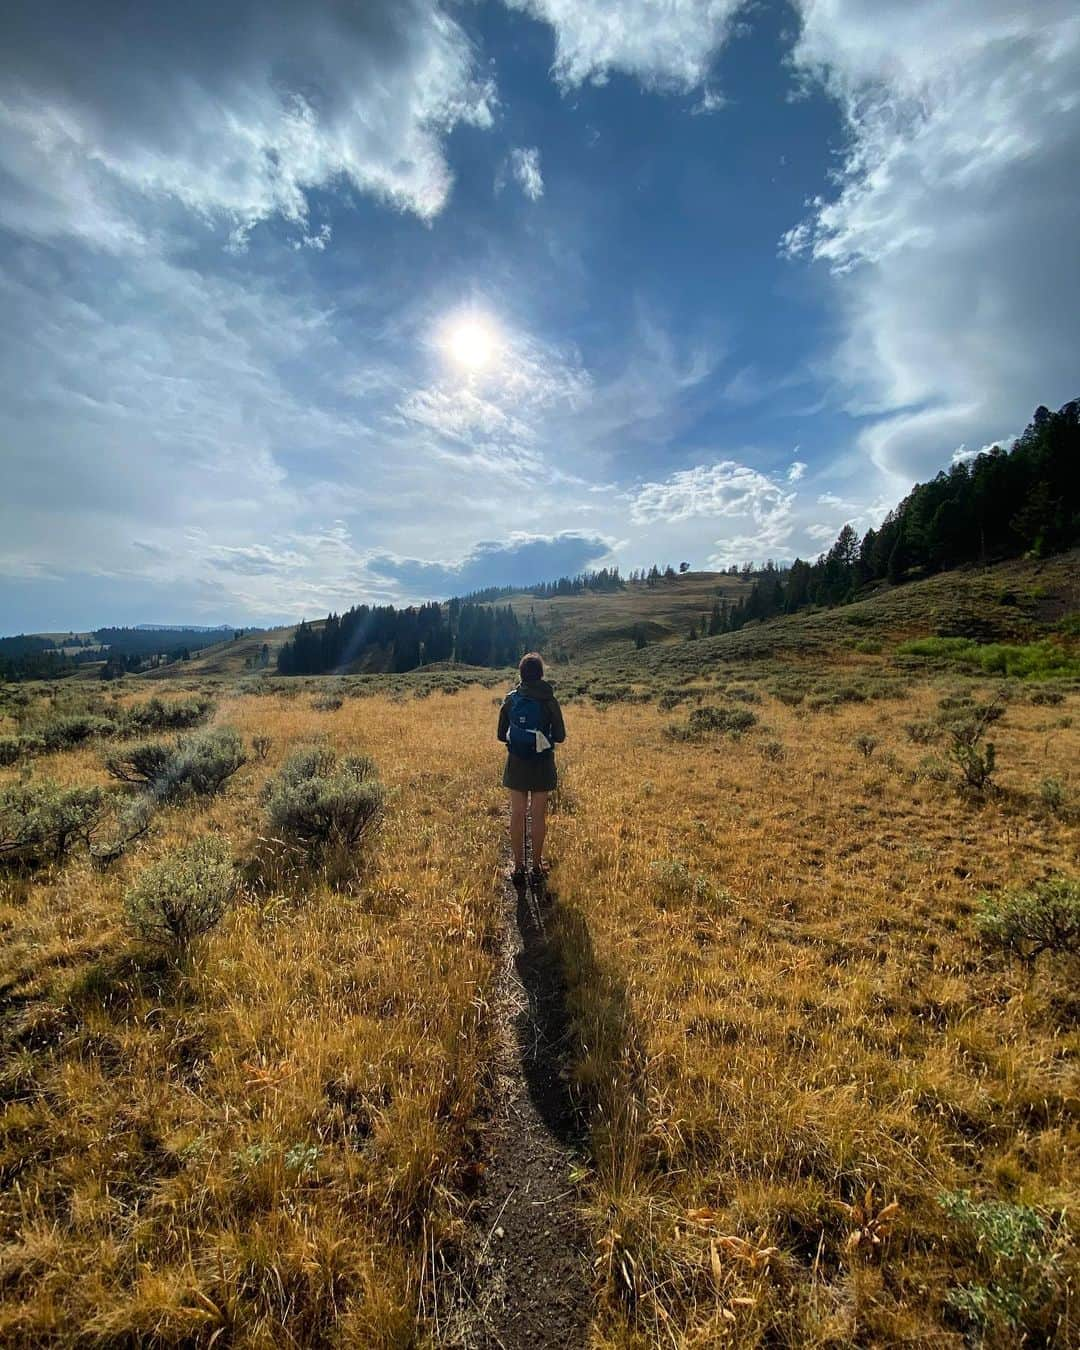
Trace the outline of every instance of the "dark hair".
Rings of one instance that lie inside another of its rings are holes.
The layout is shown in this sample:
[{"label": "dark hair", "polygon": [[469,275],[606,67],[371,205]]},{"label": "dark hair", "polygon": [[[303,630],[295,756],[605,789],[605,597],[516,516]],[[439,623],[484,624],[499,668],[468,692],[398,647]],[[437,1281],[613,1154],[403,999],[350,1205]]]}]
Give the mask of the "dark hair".
[{"label": "dark hair", "polygon": [[531,651],[522,657],[518,668],[521,682],[530,682],[542,679],[544,671],[543,662],[539,654]]}]

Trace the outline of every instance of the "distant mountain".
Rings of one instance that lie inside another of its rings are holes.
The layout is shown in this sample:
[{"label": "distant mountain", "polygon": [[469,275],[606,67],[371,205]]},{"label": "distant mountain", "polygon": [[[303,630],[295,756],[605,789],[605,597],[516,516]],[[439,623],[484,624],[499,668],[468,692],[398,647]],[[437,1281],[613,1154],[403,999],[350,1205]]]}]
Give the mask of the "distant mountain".
[{"label": "distant mountain", "polygon": [[203,626],[191,624],[144,624],[133,625],[136,631],[155,632],[189,632],[206,633],[229,632],[236,631],[246,625],[235,625],[221,624],[214,626]]}]

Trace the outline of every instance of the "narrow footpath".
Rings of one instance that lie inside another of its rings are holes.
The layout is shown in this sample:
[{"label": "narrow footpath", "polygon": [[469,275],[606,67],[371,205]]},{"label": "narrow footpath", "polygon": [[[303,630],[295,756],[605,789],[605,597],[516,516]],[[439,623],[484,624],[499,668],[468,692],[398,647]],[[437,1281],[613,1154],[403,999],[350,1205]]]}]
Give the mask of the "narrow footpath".
[{"label": "narrow footpath", "polygon": [[545,927],[557,899],[544,885],[515,887],[505,882],[506,925],[496,1003],[499,1038],[484,1175],[473,1214],[475,1226],[469,1273],[460,1290],[457,1310],[439,1343],[467,1350],[516,1350],[520,1347],[553,1347],[575,1350],[585,1346],[590,1313],[590,1272],[587,1248],[577,1215],[577,1189],[572,1176],[583,1158],[584,1129],[569,1092],[566,1074],[568,1031],[563,970]]}]

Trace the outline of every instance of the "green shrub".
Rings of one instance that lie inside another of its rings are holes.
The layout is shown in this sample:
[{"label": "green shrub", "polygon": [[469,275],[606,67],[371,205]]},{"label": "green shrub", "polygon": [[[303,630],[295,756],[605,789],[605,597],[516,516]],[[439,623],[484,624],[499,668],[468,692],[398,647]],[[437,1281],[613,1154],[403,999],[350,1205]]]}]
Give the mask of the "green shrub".
[{"label": "green shrub", "polygon": [[265,761],[273,745],[273,739],[269,735],[262,734],[252,737],[252,747],[257,757],[261,761]]},{"label": "green shrub", "polygon": [[718,888],[703,874],[693,872],[683,861],[671,859],[652,863],[650,871],[654,896],[663,904],[680,901],[688,901],[711,906],[725,906],[731,902],[726,891]]},{"label": "green shrub", "polygon": [[102,816],[101,827],[96,833],[100,836],[91,845],[90,855],[95,868],[104,869],[122,856],[130,844],[147,833],[152,825],[154,810],[153,801],[144,793],[134,798],[123,797],[118,800],[115,795],[109,798],[106,809]]},{"label": "green shrub", "polygon": [[938,756],[933,754],[927,754],[921,758],[914,772],[915,781],[923,779],[941,783],[948,782],[951,775],[947,763]]},{"label": "green shrub", "polygon": [[143,941],[182,951],[194,939],[211,930],[221,920],[234,891],[235,875],[228,846],[219,836],[204,836],[191,844],[171,851],[159,862],[145,869],[123,896],[126,922]]},{"label": "green shrub", "polygon": [[335,752],[327,747],[311,747],[293,753],[264,791],[269,832],[277,839],[302,848],[311,858],[330,847],[352,851],[380,817],[384,803],[384,791],[377,778],[374,764],[367,756],[351,756],[339,761]]},{"label": "green shrub", "polygon": [[1063,1300],[1058,1257],[1051,1249],[1052,1229],[1042,1215],[1030,1206],[997,1201],[975,1201],[967,1190],[943,1193],[937,1198],[941,1210],[956,1225],[958,1238],[969,1246],[969,1256],[983,1276],[982,1281],[954,1288],[947,1295],[948,1305],[960,1319],[1004,1344],[1020,1344],[1026,1332],[1039,1337],[1038,1344],[1054,1343],[1041,1335],[1056,1322],[1055,1306]]},{"label": "green shrub", "polygon": [[[313,698],[311,706],[314,711],[336,711],[343,706],[343,698],[337,694],[326,694]],[[424,695],[429,694],[432,690],[424,689]]]},{"label": "green shrub", "polygon": [[911,742],[920,745],[928,745],[933,743],[940,737],[941,729],[935,722],[928,720],[905,723],[904,728],[905,732]]},{"label": "green shrub", "polygon": [[685,727],[671,727],[668,733],[678,740],[701,740],[710,734],[727,733],[738,735],[756,725],[758,718],[749,708],[729,708],[706,705],[692,710]]},{"label": "green shrub", "polygon": [[150,781],[151,790],[162,801],[177,801],[189,796],[206,796],[216,794],[247,760],[241,738],[234,728],[220,727],[184,740],[178,741],[162,771]]},{"label": "green shrub", "polygon": [[151,785],[166,775],[173,763],[177,752],[175,747],[162,742],[139,742],[124,749],[111,752],[105,757],[105,767],[111,776],[121,781],[146,785]]},{"label": "green shrub", "polygon": [[995,745],[983,739],[987,728],[1002,716],[1001,694],[985,706],[970,705],[954,710],[943,703],[938,715],[947,736],[946,754],[959,771],[962,785],[981,791],[990,788],[996,765]]},{"label": "green shrub", "polygon": [[0,766],[5,767],[15,764],[22,755],[22,738],[13,736],[0,736]]},{"label": "green shrub", "polygon": [[952,663],[989,674],[998,674],[1020,678],[1048,678],[1080,675],[1080,660],[1064,646],[1048,639],[1028,644],[980,643],[966,637],[930,637],[901,643],[897,649],[899,655]]},{"label": "green shrub", "polygon": [[35,866],[51,859],[60,859],[78,843],[89,846],[104,811],[105,795],[100,787],[62,788],[50,781],[32,785],[14,785],[0,790],[0,862]]},{"label": "green shrub", "polygon": [[188,729],[207,717],[214,707],[212,700],[202,697],[168,704],[156,695],[145,702],[128,708],[123,717],[123,730],[128,734],[144,734],[155,731]]},{"label": "green shrub", "polygon": [[1050,812],[1057,814],[1061,812],[1065,806],[1066,796],[1065,787],[1061,780],[1054,777],[1046,777],[1041,780],[1039,790],[1040,798],[1043,804]]},{"label": "green shrub", "polygon": [[1041,953],[1080,954],[1080,880],[1057,874],[1030,887],[1014,889],[996,894],[985,894],[980,899],[980,910],[976,920],[977,928],[983,940],[1027,962],[1033,962]]},{"label": "green shrub", "polygon": [[759,704],[762,702],[760,693],[756,690],[748,687],[740,686],[731,686],[725,692],[727,697],[739,701],[747,703]]},{"label": "green shrub", "polygon": [[853,745],[868,761],[872,756],[879,744],[878,738],[867,733],[861,733],[854,738]]},{"label": "green shrub", "polygon": [[35,727],[35,734],[40,740],[45,752],[50,753],[69,748],[97,737],[112,736],[117,730],[116,723],[110,719],[87,713],[76,713],[52,718]]}]

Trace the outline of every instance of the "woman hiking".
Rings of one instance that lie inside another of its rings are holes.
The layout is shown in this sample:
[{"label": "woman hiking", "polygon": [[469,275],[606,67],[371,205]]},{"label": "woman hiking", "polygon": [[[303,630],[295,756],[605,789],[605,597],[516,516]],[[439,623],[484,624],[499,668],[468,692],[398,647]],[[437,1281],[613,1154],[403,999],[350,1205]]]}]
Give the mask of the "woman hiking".
[{"label": "woman hiking", "polygon": [[500,709],[497,738],[507,746],[508,754],[502,782],[511,794],[510,832],[514,863],[509,879],[517,886],[526,881],[526,816],[529,816],[532,847],[532,882],[540,884],[548,872],[543,852],[546,829],[546,808],[548,795],[557,785],[554,745],[565,741],[565,729],[562,712],[550,684],[543,679],[544,668],[540,655],[533,652],[524,655],[519,664],[519,685],[505,697]]}]

